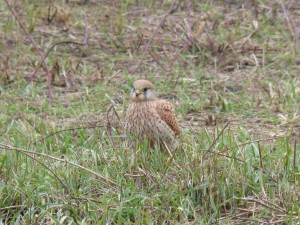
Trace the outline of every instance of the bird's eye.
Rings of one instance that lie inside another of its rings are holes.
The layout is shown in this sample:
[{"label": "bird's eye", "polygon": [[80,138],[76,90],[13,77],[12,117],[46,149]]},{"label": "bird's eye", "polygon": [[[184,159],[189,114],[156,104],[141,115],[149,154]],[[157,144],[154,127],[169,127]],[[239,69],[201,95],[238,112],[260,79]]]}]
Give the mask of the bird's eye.
[{"label": "bird's eye", "polygon": [[144,88],[143,91],[145,92],[149,89],[146,88]]}]

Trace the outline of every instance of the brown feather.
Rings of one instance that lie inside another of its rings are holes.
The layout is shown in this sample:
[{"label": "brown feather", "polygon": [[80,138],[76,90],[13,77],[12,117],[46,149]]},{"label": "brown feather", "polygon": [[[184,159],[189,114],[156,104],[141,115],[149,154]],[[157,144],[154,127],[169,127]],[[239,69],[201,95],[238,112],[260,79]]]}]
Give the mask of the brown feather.
[{"label": "brown feather", "polygon": [[180,130],[175,116],[175,110],[172,104],[169,102],[165,100],[157,100],[156,109],[157,112],[162,120],[165,121],[174,132],[177,135],[175,136],[179,136],[180,134]]}]

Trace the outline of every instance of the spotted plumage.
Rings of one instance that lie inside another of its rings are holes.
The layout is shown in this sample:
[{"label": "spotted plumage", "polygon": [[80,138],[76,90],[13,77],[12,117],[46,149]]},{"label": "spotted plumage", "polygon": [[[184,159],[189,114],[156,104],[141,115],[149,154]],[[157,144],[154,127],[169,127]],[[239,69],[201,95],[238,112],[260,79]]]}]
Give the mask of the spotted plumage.
[{"label": "spotted plumage", "polygon": [[165,100],[159,99],[156,96],[156,92],[154,86],[150,81],[144,80],[138,80],[133,83],[133,88],[130,95],[130,103],[127,110],[125,124],[125,128],[127,132],[130,136],[136,137],[140,139],[147,138],[152,146],[153,145],[158,142],[164,149],[166,144],[170,150],[174,150],[179,144],[178,138],[180,134],[180,130],[175,116],[175,110],[171,103]]}]

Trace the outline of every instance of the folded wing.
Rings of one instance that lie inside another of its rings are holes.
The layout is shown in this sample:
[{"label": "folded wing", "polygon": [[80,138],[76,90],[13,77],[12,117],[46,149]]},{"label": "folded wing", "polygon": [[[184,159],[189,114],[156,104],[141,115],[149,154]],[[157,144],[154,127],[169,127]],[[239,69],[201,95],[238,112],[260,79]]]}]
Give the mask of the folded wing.
[{"label": "folded wing", "polygon": [[172,104],[169,102],[165,100],[158,100],[156,106],[156,110],[159,115],[163,121],[165,121],[168,125],[174,132],[176,136],[178,136],[180,135],[180,131],[176,118],[175,110]]}]

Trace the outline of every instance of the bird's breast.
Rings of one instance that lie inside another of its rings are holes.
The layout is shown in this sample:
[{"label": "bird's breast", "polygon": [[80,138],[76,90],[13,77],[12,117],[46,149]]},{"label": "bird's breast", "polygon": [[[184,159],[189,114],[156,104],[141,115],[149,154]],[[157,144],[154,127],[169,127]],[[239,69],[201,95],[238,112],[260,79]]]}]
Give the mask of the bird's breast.
[{"label": "bird's breast", "polygon": [[155,104],[151,102],[142,102],[140,103],[130,103],[126,115],[126,127],[125,125],[126,130],[133,134],[134,133],[147,133],[152,129],[150,128],[154,125],[155,113]]}]

